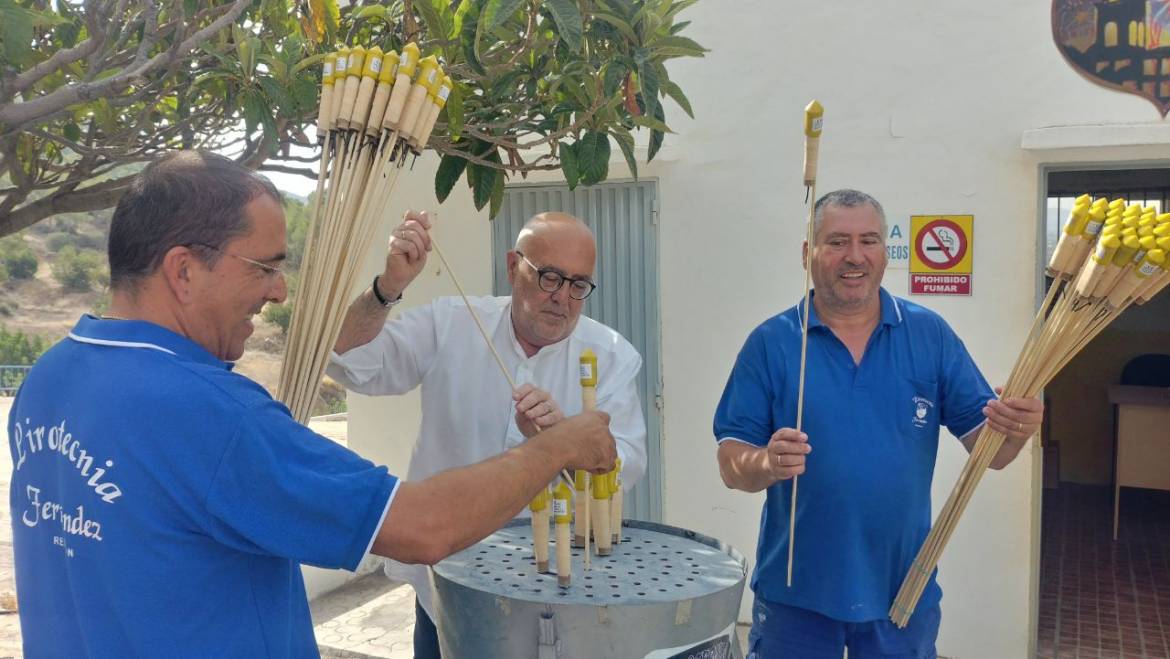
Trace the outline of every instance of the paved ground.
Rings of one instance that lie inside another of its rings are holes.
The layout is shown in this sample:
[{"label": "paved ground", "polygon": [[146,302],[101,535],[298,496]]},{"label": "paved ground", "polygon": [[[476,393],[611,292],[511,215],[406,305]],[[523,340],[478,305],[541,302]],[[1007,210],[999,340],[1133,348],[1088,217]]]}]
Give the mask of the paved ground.
[{"label": "paved ground", "polygon": [[414,592],[411,586],[390,581],[379,572],[365,576],[339,589],[316,598],[311,604],[316,636],[323,657],[341,659],[372,657],[391,659],[413,659],[412,639],[414,627]]}]

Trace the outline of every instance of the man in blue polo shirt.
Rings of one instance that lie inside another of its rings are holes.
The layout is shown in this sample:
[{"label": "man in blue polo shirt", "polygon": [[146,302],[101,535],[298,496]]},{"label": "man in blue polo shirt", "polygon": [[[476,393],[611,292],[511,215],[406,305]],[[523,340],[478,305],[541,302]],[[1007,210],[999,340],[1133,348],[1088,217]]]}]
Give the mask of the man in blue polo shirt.
[{"label": "man in blue polo shirt", "polygon": [[[887,611],[931,524],[930,488],[938,446],[939,426],[946,426],[970,451],[984,422],[1008,437],[991,466],[998,469],[1009,463],[1040,425],[1043,406],[1035,399],[997,399],[955,333],[936,313],[888,294],[880,285],[886,264],[884,211],[872,196],[853,190],[837,190],[819,199],[815,205],[814,244],[803,249],[815,288],[808,317],[807,361],[802,432],[795,432],[804,302],[764,322],[750,334],[737,359],[715,414],[714,426],[721,475],[727,487],[752,492],[767,489],[752,583],[755,596],[749,658],[840,659],[846,647],[850,658],[934,658],[942,593],[933,577],[906,629],[898,630],[887,618]],[[796,516],[799,534],[792,588],[786,587],[789,515],[792,488],[784,483],[800,474]]]},{"label": "man in blue polo shirt", "polygon": [[572,417],[495,459],[409,483],[293,421],[285,407],[252,381],[230,371],[252,329],[251,319],[268,301],[283,301],[287,292],[281,268],[285,250],[284,216],[277,192],[267,180],[218,155],[181,151],[146,167],[120,201],[112,220],[109,246],[112,304],[103,318],[85,317],[32,368],[14,403],[8,426],[14,468],[10,496],[14,533],[15,568],[25,654],[29,657],[318,657],[299,563],[354,569],[369,551],[406,562],[431,564],[489,534],[509,520],[564,467],[611,470],[617,453],[603,413]]}]

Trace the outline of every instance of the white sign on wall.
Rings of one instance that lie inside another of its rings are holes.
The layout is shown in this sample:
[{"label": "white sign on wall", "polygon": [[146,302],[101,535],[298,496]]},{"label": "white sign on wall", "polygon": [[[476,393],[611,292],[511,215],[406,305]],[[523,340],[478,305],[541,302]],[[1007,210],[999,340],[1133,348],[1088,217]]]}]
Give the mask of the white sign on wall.
[{"label": "white sign on wall", "polygon": [[886,248],[889,259],[887,269],[909,269],[910,250],[908,224],[904,222],[889,223],[888,229],[889,233],[886,238]]}]

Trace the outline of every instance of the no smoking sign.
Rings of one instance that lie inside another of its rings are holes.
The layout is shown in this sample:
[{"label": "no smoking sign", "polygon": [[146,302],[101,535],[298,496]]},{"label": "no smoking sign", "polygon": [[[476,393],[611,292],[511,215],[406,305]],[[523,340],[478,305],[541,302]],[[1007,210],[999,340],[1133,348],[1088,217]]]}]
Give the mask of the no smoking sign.
[{"label": "no smoking sign", "polygon": [[973,215],[919,215],[911,216],[910,293],[922,295],[971,295]]}]

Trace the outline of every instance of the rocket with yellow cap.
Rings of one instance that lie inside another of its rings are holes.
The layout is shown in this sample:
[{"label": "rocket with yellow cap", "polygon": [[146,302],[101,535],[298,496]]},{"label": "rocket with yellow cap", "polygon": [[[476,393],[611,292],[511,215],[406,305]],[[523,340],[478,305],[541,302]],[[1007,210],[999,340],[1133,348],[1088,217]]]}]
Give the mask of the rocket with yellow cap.
[{"label": "rocket with yellow cap", "polygon": [[572,495],[569,487],[565,482],[558,479],[552,495],[554,525],[555,529],[555,539],[558,586],[567,587],[571,585],[571,566],[570,523],[572,519],[570,513],[570,499]]},{"label": "rocket with yellow cap", "polygon": [[317,137],[319,143],[324,143],[326,136],[330,129],[332,105],[332,98],[335,86],[334,79],[334,67],[336,63],[336,52],[325,57],[323,64],[322,85],[317,126]]},{"label": "rocket with yellow cap", "polygon": [[382,127],[393,132],[400,129],[400,121],[404,106],[411,89],[411,84],[418,66],[420,54],[417,44],[412,42],[405,45],[401,52],[393,86],[383,118]]},{"label": "rocket with yellow cap", "polygon": [[376,136],[381,132],[384,115],[391,95],[398,69],[400,57],[396,51],[389,51],[382,56],[377,72],[377,82],[369,116],[366,125],[366,133],[371,136]]},{"label": "rocket with yellow cap", "polygon": [[537,495],[530,504],[531,518],[536,568],[538,572],[543,573],[548,571],[549,563],[549,533],[550,503],[552,503],[552,495],[546,486]]}]

